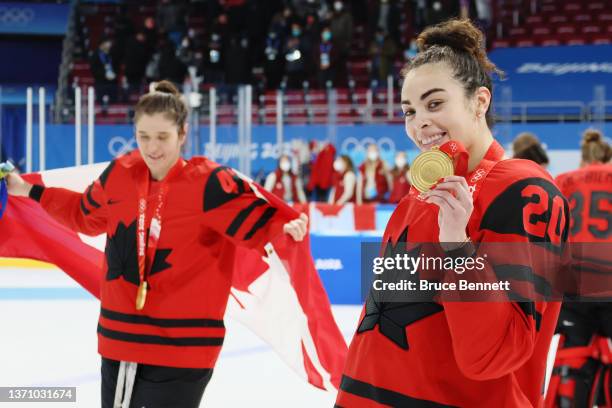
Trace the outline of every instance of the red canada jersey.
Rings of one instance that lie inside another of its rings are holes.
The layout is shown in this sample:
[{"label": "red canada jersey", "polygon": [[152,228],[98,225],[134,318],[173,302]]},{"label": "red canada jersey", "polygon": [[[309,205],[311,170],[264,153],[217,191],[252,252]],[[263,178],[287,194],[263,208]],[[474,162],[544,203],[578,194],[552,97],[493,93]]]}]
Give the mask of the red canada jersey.
[{"label": "red canada jersey", "polygon": [[[350,408],[393,406],[398,407],[542,407],[547,354],[554,331],[560,307],[559,302],[377,302],[371,292],[364,306],[357,330],[351,343],[336,406]],[[474,209],[467,227],[468,236],[476,243],[490,242],[517,243],[538,242],[548,249],[552,241],[564,246],[567,238],[567,203],[547,173],[534,163],[523,160],[502,160],[503,150],[495,141],[484,158],[492,162],[488,175],[484,176],[476,170],[465,177],[467,181],[480,179],[471,192],[475,194]],[[383,240],[383,251],[410,243],[439,242],[438,207],[424,202],[413,187],[409,195],[400,201],[387,226]],[[519,262],[514,253],[508,253],[503,266],[504,272],[510,276],[535,269],[537,265]],[[492,261],[486,268],[497,268]],[[552,249],[554,259],[560,256]]]},{"label": "red canada jersey", "polygon": [[409,179],[407,175],[407,166],[394,172],[392,176],[393,183],[389,199],[389,202],[395,204],[400,202],[402,198],[408,194],[410,190],[411,184]]},{"label": "red canada jersey", "polygon": [[612,164],[591,164],[583,168],[558,175],[556,181],[560,190],[568,198],[571,214],[570,236],[574,242],[612,242]]},{"label": "red canada jersey", "polygon": [[[255,193],[249,184],[229,168],[221,166],[203,157],[191,158],[168,182],[168,191],[162,214],[162,227],[154,259],[147,259],[149,292],[143,310],[135,310],[135,299],[140,282],[137,251],[137,229],[139,180],[150,173],[138,151],[133,151],[112,161],[99,178],[82,194],[59,188],[44,188],[38,198],[43,208],[54,218],[71,229],[89,235],[107,234],[104,270],[100,292],[101,308],[98,329],[99,353],[106,358],[155,365],[191,368],[213,368],[224,340],[225,329],[223,319],[231,286],[235,245],[264,250],[264,246],[273,236],[282,232],[282,226],[288,219]],[[147,203],[146,227],[150,224],[159,183],[151,182]]]}]

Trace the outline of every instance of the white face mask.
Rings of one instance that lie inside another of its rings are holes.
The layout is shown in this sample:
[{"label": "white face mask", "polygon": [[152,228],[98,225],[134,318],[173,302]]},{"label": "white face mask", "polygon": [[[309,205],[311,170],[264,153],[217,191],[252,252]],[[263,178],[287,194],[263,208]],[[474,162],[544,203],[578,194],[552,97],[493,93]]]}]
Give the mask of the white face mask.
[{"label": "white face mask", "polygon": [[403,157],[398,157],[395,159],[395,163],[397,167],[401,169],[402,168],[404,167],[406,163],[406,159]]},{"label": "white face mask", "polygon": [[284,160],[285,161],[281,161],[279,166],[280,168],[283,172],[287,172],[291,169],[291,165],[288,161]]},{"label": "white face mask", "polygon": [[336,160],[335,162],[334,160],[333,166],[334,170],[340,173],[344,172],[345,168],[345,163],[341,160]]},{"label": "white face mask", "polygon": [[376,161],[378,158],[378,152],[374,151],[368,151],[367,156],[368,160],[372,161]]}]

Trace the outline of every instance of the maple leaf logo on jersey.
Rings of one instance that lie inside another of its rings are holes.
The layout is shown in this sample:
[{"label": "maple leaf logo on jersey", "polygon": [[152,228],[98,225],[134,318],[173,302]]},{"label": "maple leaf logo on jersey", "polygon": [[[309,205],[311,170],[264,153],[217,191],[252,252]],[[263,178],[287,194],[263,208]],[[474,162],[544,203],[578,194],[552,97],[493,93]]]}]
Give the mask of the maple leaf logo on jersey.
[{"label": "maple leaf logo on jersey", "polygon": [[[108,237],[105,252],[108,268],[106,279],[111,280],[117,279],[123,276],[124,280],[135,285],[140,284],[136,246],[136,220],[128,226],[121,222],[118,224],[113,237]],[[154,260],[149,275],[153,275],[170,268],[172,265],[167,262],[167,258],[171,252],[171,249],[157,249],[155,253]]]},{"label": "maple leaf logo on jersey", "polygon": [[[385,295],[379,292],[374,293],[371,289],[366,302],[364,315],[356,332],[361,333],[373,329],[378,325],[381,334],[406,351],[409,347],[406,329],[410,324],[443,310],[442,306],[433,302],[386,302],[381,300]],[[408,228],[406,227],[394,246],[390,238],[386,244],[384,253],[385,257],[393,257],[397,254],[407,253],[409,257],[417,257],[421,252],[422,247],[418,246],[409,251],[406,250]],[[384,272],[388,275],[382,280],[398,281],[398,273],[406,273],[402,271],[390,270]],[[433,298],[434,292],[423,292],[423,296],[428,299]],[[418,272],[411,277],[418,279]]]}]

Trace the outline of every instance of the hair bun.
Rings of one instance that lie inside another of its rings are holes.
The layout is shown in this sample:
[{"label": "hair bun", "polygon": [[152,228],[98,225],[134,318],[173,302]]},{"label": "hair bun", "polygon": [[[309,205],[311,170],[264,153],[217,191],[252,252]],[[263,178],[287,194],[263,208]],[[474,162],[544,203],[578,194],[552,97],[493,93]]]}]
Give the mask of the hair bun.
[{"label": "hair bun", "polygon": [[154,90],[157,92],[165,93],[170,94],[176,96],[180,96],[180,93],[174,84],[167,80],[163,80],[155,84]]},{"label": "hair bun", "polygon": [[488,58],[486,54],[484,37],[482,32],[467,19],[451,19],[427,28],[417,37],[417,46],[420,51],[424,51],[434,46],[448,47],[460,53],[467,53],[473,55],[487,73],[496,73],[501,76],[502,74]]},{"label": "hair bun", "polygon": [[603,137],[601,132],[599,130],[595,129],[588,129],[584,131],[583,136],[583,144],[594,142],[598,143],[602,141]]}]

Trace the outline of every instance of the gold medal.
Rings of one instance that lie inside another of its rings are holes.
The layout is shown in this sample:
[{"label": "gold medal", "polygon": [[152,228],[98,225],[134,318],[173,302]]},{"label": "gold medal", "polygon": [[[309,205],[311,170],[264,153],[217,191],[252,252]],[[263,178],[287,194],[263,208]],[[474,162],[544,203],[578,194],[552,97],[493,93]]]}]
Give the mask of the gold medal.
[{"label": "gold medal", "polygon": [[447,154],[441,151],[435,145],[431,150],[420,153],[415,159],[410,168],[410,178],[412,183],[418,191],[422,193],[427,191],[436,184],[439,179],[453,175],[454,173],[453,161]]},{"label": "gold medal", "polygon": [[145,281],[139,285],[137,293],[136,302],[136,309],[138,310],[142,310],[145,304],[147,292],[147,282]]}]

